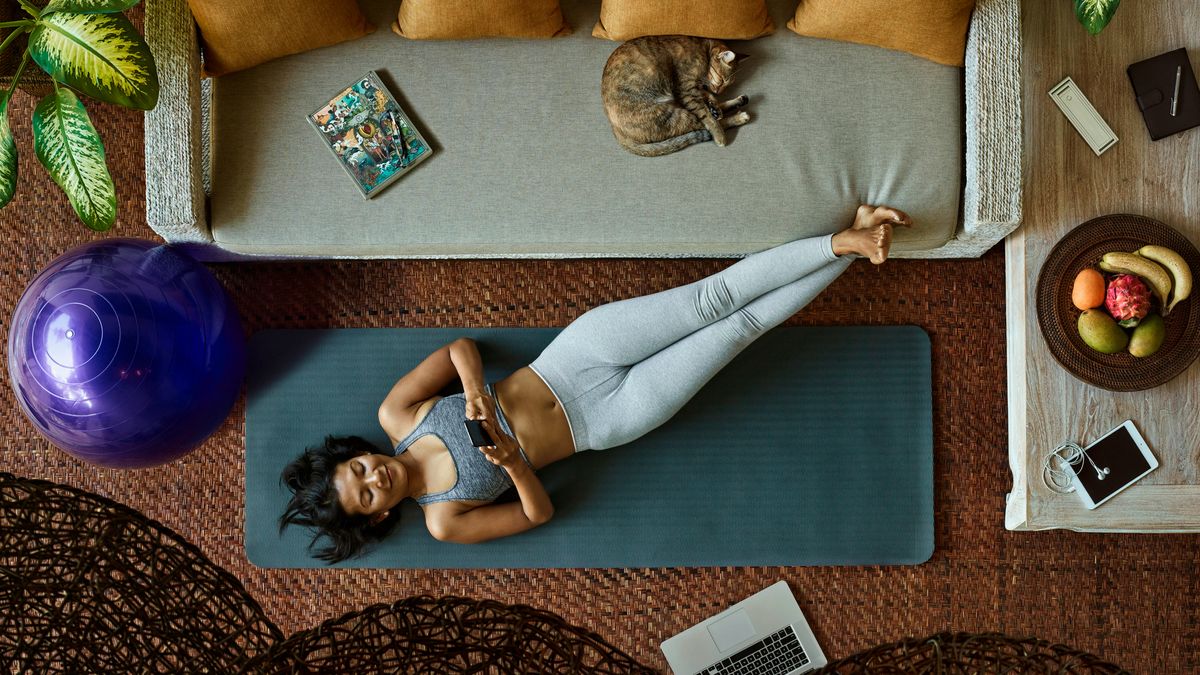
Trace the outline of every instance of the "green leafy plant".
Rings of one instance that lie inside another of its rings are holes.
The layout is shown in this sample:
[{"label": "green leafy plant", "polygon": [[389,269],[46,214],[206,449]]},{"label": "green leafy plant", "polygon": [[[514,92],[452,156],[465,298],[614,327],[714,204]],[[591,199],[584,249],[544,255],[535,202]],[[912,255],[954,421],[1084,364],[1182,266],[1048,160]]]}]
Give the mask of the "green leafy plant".
[{"label": "green leafy plant", "polygon": [[1075,12],[1078,19],[1087,29],[1091,35],[1098,35],[1110,21],[1118,8],[1121,0],[1074,0]]},{"label": "green leafy plant", "polygon": [[43,98],[34,110],[32,123],[35,155],[67,196],[80,220],[95,231],[108,230],[116,220],[117,205],[114,185],[107,166],[103,144],[76,92],[109,103],[145,110],[155,107],[159,91],[156,67],[151,52],[141,35],[122,13],[141,0],[52,0],[44,7],[37,7],[28,0],[17,0],[30,18],[0,23],[0,29],[12,29],[0,44],[1,53],[22,33],[30,37],[10,88],[0,95],[0,208],[5,207],[15,193],[17,178],[17,150],[7,117],[8,105],[22,75],[31,60],[52,77],[54,91]]}]

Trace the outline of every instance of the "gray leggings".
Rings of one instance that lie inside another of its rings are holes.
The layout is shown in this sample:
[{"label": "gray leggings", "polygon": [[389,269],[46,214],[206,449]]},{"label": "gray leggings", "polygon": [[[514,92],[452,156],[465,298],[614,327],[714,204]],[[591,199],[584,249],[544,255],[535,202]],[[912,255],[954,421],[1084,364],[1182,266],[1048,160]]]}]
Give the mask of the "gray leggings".
[{"label": "gray leggings", "polygon": [[835,257],[829,235],[790,242],[748,257],[705,279],[666,291],[603,305],[583,314],[560,333],[530,366],[553,392],[566,413],[576,450],[605,449],[631,442],[669,420],[707,382],[750,343],[803,308],[849,266],[853,256]]}]

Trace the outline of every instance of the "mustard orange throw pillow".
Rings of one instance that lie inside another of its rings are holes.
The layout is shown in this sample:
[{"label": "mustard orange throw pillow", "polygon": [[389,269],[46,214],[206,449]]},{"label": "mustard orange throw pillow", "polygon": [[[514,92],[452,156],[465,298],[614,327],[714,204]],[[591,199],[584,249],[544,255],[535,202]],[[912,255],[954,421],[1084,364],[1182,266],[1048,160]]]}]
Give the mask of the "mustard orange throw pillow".
[{"label": "mustard orange throw pillow", "polygon": [[558,0],[402,0],[392,31],[403,37],[428,40],[445,39],[468,39],[489,37],[548,38],[571,34],[571,29],[565,22]]},{"label": "mustard orange throw pillow", "polygon": [[361,12],[356,0],[271,0],[187,0],[199,27],[204,55],[204,70],[207,75],[217,76],[248,68],[284,56],[356,39],[372,32],[374,27]]},{"label": "mustard orange throw pillow", "polygon": [[774,26],[763,0],[602,0],[600,19],[592,31],[592,36],[620,41],[647,35],[666,35],[677,34],[720,39],[752,39],[773,33]]},{"label": "mustard orange throw pillow", "polygon": [[867,44],[906,52],[941,64],[963,66],[968,26],[975,0],[837,0],[801,0],[793,19],[787,24],[788,28],[801,35]]}]

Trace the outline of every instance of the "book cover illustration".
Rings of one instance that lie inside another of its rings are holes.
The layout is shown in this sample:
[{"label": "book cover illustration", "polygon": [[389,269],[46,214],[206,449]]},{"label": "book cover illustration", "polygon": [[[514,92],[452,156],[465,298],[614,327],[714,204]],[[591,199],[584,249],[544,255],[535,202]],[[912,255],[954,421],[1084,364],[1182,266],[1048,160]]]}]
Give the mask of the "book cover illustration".
[{"label": "book cover illustration", "polygon": [[357,81],[334,96],[331,100],[309,116],[310,121],[359,188],[364,198],[370,198],[430,155],[433,151],[372,70]]}]

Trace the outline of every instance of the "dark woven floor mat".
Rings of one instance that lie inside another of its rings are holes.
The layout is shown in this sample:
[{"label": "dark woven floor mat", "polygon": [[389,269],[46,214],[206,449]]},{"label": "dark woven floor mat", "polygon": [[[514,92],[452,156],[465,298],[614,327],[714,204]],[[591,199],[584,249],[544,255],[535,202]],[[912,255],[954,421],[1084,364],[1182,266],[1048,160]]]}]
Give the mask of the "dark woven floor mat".
[{"label": "dark woven floor mat", "polygon": [[[5,437],[0,442],[0,470],[71,484],[129,504],[181,534],[238,577],[286,634],[371,604],[419,594],[450,594],[540,606],[603,635],[641,661],[665,667],[657,646],[667,636],[781,578],[789,581],[831,659],[885,642],[947,630],[1032,635],[1085,650],[1142,673],[1200,672],[1200,537],[1185,535],[1087,535],[1068,532],[1010,533],[1003,529],[1004,495],[1012,484],[1007,462],[1003,251],[998,247],[978,261],[891,262],[878,269],[860,261],[793,322],[800,324],[919,324],[930,333],[933,347],[936,484],[936,553],[925,566],[897,568],[777,568],[438,571],[380,570],[260,570],[247,563],[242,548],[243,404],[202,448],[170,466],[133,473],[91,468],[50,447],[20,415],[6,379],[0,390]],[[595,305],[692,281],[729,263],[720,261],[502,261],[343,262],[217,265],[214,270],[233,295],[249,331],[272,327],[465,326],[561,326]],[[8,317],[23,287],[41,267],[70,246],[92,238],[33,157],[28,120],[34,102],[21,93],[10,110],[21,153],[21,186],[12,204],[0,213],[0,317],[7,335]],[[89,102],[89,109],[106,143],[123,210],[114,234],[153,237],[144,224],[141,115]]]}]

